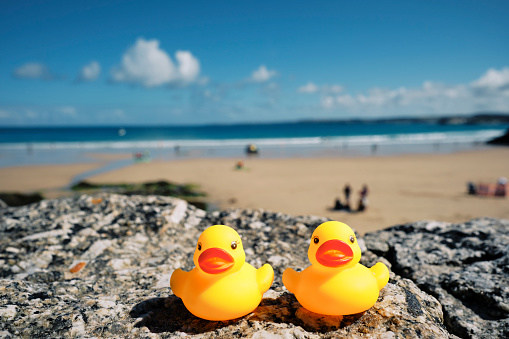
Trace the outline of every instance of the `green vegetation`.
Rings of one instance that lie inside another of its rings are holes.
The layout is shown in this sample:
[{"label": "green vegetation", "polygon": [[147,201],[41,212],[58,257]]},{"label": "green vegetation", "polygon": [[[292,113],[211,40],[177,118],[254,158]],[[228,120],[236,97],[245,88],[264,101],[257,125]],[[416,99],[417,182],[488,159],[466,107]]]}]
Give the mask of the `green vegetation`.
[{"label": "green vegetation", "polygon": [[207,209],[207,204],[203,199],[206,195],[206,194],[198,190],[199,186],[192,184],[177,184],[165,181],[160,181],[141,183],[137,184],[131,183],[120,183],[98,184],[90,183],[86,181],[82,181],[70,187],[74,192],[88,193],[105,192],[129,195],[157,195],[170,196],[180,198],[197,207],[203,209]]},{"label": "green vegetation", "polygon": [[0,192],[0,200],[4,201],[8,206],[14,207],[26,205],[38,202],[44,199],[43,195],[40,193],[31,193],[27,194],[15,192]]}]

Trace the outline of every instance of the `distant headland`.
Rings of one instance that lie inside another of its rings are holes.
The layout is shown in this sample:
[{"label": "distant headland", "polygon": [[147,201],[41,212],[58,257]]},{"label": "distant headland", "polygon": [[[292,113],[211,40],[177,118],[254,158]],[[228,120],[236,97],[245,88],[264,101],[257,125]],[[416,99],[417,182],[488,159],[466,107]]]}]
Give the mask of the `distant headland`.
[{"label": "distant headland", "polygon": [[408,116],[366,119],[307,119],[299,120],[298,123],[353,123],[358,124],[362,123],[373,124],[402,124],[423,123],[443,125],[486,125],[509,124],[509,113],[491,112],[481,112],[470,115],[461,115],[457,114],[453,115],[433,116],[410,117]]}]

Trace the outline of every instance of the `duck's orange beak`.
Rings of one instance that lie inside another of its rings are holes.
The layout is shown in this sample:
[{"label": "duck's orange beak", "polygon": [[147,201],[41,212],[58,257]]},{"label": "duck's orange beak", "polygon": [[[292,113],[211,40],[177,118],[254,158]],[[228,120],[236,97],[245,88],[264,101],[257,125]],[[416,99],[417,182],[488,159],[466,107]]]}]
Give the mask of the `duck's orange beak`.
[{"label": "duck's orange beak", "polygon": [[349,245],[342,241],[337,239],[334,239],[324,242],[318,249],[316,253],[316,258],[319,263],[325,266],[330,267],[337,267],[343,265],[347,263],[353,259],[353,251]]},{"label": "duck's orange beak", "polygon": [[224,272],[230,268],[234,265],[234,260],[232,256],[226,251],[222,249],[218,248],[209,248],[199,255],[198,261],[200,268],[205,272],[211,274],[218,274]]}]

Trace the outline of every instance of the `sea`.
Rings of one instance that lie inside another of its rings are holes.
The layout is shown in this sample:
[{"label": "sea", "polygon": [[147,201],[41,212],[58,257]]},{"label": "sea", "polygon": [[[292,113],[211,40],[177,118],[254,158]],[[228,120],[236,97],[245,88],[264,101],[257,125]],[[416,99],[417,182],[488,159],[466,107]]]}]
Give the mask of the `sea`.
[{"label": "sea", "polygon": [[501,124],[485,125],[459,124],[444,124],[420,122],[398,123],[360,122],[311,122],[217,125],[189,126],[133,126],[77,127],[0,128],[0,167],[27,165],[95,162],[107,160],[111,155],[111,161],[107,161],[106,169],[124,166],[139,161],[152,161],[210,157],[225,157],[243,159],[248,156],[246,151],[250,144],[257,148],[255,156],[269,158],[330,156],[328,157],[378,156],[413,153],[444,153],[476,149],[487,148],[486,141],[503,134],[509,126]]}]

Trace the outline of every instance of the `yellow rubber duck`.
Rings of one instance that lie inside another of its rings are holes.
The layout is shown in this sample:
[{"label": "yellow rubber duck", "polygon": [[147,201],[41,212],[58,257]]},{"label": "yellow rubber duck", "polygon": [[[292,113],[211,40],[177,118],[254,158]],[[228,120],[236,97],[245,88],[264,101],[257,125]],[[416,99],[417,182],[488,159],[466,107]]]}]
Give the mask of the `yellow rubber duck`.
[{"label": "yellow rubber duck", "polygon": [[245,262],[245,254],[239,234],[232,228],[222,225],[215,225],[208,228],[200,235],[193,259],[196,267],[188,272],[178,269],[173,272],[170,281],[170,285],[174,294],[182,299],[184,304],[189,311],[196,316],[207,320],[222,321],[241,317],[253,311],[259,304],[263,295],[270,287],[274,278],[273,268],[268,264],[263,265],[260,269],[256,269],[251,265]]},{"label": "yellow rubber duck", "polygon": [[312,265],[299,273],[289,267],[284,271],[282,279],[285,286],[290,292],[294,293],[298,301],[303,307],[312,312],[327,315],[348,315],[362,312],[372,307],[377,300],[380,291],[387,283],[389,279],[389,270],[383,263],[379,262],[372,267],[368,268],[358,263],[361,257],[361,251],[353,230],[346,224],[335,221],[329,221],[318,226],[313,233],[308,252],[308,257]]}]

